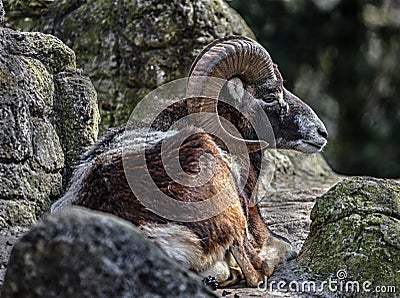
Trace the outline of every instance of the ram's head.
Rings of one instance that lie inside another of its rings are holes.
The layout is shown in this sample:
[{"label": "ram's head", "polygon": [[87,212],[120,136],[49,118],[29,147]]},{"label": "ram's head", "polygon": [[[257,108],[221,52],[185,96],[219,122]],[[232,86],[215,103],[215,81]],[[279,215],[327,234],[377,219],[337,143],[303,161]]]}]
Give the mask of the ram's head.
[{"label": "ram's head", "polygon": [[[266,140],[261,139],[243,114],[238,112],[237,107],[244,108],[250,116],[255,113],[255,106],[261,107],[271,124],[277,148],[292,149],[308,153],[320,152],[327,143],[327,130],[322,122],[310,107],[283,86],[283,80],[277,66],[273,62],[269,54],[260,44],[246,37],[234,36],[229,36],[215,41],[205,48],[195,60],[189,73],[188,90],[188,109],[190,114],[204,112],[223,117],[234,123],[241,135],[236,134],[225,125],[222,125],[219,117],[209,117],[197,118],[196,124],[206,129],[217,136],[223,134],[225,143],[245,142],[249,151],[255,151],[267,146]],[[236,108],[216,100],[216,98],[234,98]]]}]

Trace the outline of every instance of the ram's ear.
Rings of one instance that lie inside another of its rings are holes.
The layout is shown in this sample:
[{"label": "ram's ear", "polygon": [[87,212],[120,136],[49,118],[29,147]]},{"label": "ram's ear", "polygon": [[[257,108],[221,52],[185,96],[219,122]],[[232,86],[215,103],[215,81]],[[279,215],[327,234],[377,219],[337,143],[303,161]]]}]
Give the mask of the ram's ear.
[{"label": "ram's ear", "polygon": [[233,99],[235,102],[240,103],[243,101],[245,92],[243,82],[238,77],[234,77],[227,81],[226,87],[229,95],[229,98]]}]

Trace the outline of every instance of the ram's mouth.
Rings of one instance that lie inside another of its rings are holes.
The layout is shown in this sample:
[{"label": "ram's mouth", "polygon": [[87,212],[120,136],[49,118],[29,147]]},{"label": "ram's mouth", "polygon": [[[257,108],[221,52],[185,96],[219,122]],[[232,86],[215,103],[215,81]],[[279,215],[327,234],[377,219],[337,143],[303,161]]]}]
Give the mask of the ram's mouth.
[{"label": "ram's mouth", "polygon": [[307,140],[303,140],[296,144],[294,147],[295,150],[300,151],[306,153],[315,153],[319,152],[323,149],[327,142],[325,139],[317,142],[315,142]]}]

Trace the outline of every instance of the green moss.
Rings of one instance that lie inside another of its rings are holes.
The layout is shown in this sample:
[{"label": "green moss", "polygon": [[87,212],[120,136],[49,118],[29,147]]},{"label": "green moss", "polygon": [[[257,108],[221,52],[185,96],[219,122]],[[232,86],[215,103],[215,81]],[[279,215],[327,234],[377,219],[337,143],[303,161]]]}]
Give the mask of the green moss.
[{"label": "green moss", "polygon": [[1,126],[3,141],[0,152],[4,160],[0,165],[0,183],[1,187],[0,200],[0,226],[27,225],[31,224],[45,212],[49,210],[51,202],[61,194],[63,183],[67,184],[67,179],[79,155],[96,140],[99,117],[95,91],[88,77],[82,76],[81,71],[75,68],[75,54],[58,39],[52,36],[39,33],[16,32],[5,28],[0,28],[0,84],[4,86],[2,92],[6,117]]},{"label": "green moss", "polygon": [[27,57],[21,57],[21,63],[25,63],[23,67],[29,72],[29,77],[25,79],[28,80],[29,78],[29,85],[31,86],[29,91],[35,95],[35,100],[31,103],[36,109],[42,113],[47,116],[52,112],[53,106],[53,100],[54,88],[53,79],[52,75],[48,72],[46,68],[38,59]]},{"label": "green moss", "polygon": [[[167,82],[186,76],[194,58],[201,48],[216,38],[231,34],[244,35],[254,38],[254,35],[244,21],[225,1],[217,0],[177,0],[169,1],[147,0],[122,0],[117,2],[100,0],[77,1],[60,0],[48,5],[38,14],[43,16],[34,21],[34,30],[47,32],[59,37],[77,53],[78,64],[91,79],[97,91],[102,121],[100,131],[104,132],[109,126],[117,126],[125,123],[136,104],[150,91]],[[23,10],[19,16],[10,14],[9,22],[16,23],[28,14],[27,9],[28,3],[23,6],[13,5]],[[56,72],[66,70],[60,66],[65,64],[57,58]],[[49,52],[49,55],[57,56],[57,53]],[[35,9],[31,4],[30,9]]]},{"label": "green moss", "polygon": [[36,203],[23,200],[17,202],[11,201],[0,200],[0,228],[4,229],[12,226],[28,226],[34,223],[37,219],[35,215]]},{"label": "green moss", "polygon": [[394,181],[370,178],[355,177],[344,181],[338,184],[318,200],[311,214],[312,222],[311,231],[298,257],[299,262],[309,268],[312,272],[320,274],[334,274],[341,269],[346,269],[352,280],[372,282],[374,286],[393,285],[400,286],[400,218],[399,214],[400,200],[400,185]]},{"label": "green moss", "polygon": [[355,212],[363,214],[374,213],[374,212],[386,214],[399,217],[400,213],[400,185],[394,181],[370,178],[355,177],[350,179],[345,180],[334,187],[320,199],[316,203],[312,211],[311,216],[314,225],[318,225],[332,222],[349,215]]},{"label": "green moss", "polygon": [[13,43],[17,44],[20,46],[14,49],[14,54],[18,54],[23,56],[37,59],[44,64],[49,72],[53,74],[57,73],[69,68],[76,68],[75,53],[57,38],[51,35],[48,35],[37,32],[27,32],[9,31],[9,37]]}]

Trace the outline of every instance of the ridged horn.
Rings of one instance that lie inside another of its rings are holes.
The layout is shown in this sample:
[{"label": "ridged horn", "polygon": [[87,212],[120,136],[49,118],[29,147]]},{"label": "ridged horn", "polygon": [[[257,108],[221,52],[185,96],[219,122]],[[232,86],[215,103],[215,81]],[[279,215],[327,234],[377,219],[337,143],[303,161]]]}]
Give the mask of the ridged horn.
[{"label": "ridged horn", "polygon": [[224,141],[230,143],[245,142],[248,151],[253,152],[267,147],[269,143],[259,140],[247,140],[236,136],[225,130],[220,121],[217,112],[217,100],[220,92],[225,82],[230,79],[236,77],[240,78],[245,84],[252,84],[263,78],[276,79],[272,60],[268,52],[258,43],[250,38],[239,36],[228,36],[211,42],[197,57],[190,68],[187,92],[188,111],[192,114],[203,112],[215,114],[215,117],[197,117],[196,124],[212,133],[222,133],[224,136]]}]

